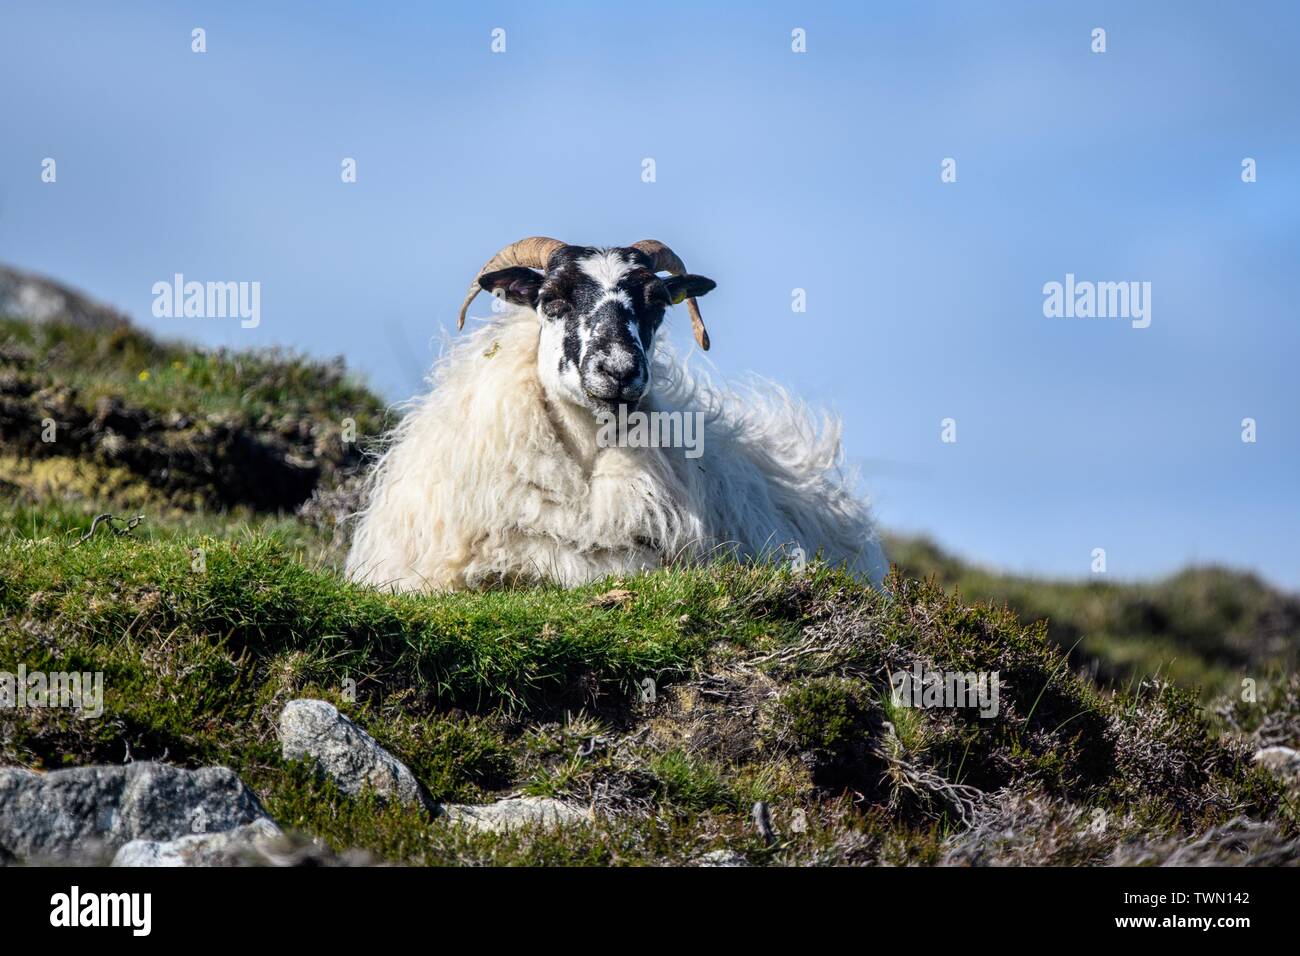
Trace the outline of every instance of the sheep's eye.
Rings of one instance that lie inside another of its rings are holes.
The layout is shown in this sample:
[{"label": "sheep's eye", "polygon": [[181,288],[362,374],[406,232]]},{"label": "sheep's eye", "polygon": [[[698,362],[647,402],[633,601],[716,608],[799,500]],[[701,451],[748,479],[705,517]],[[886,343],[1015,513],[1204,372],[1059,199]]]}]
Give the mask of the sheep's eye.
[{"label": "sheep's eye", "polygon": [[670,299],[666,290],[662,283],[656,282],[647,285],[645,289],[645,296],[648,305],[667,307],[670,303]]}]

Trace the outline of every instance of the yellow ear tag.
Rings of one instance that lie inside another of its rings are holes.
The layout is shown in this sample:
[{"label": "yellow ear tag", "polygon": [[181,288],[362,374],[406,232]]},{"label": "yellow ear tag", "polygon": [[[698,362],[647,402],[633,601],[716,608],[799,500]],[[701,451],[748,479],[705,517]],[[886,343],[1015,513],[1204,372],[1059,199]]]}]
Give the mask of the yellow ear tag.
[{"label": "yellow ear tag", "polygon": [[675,305],[679,304],[689,297],[684,290],[678,292],[672,299],[672,304]]}]

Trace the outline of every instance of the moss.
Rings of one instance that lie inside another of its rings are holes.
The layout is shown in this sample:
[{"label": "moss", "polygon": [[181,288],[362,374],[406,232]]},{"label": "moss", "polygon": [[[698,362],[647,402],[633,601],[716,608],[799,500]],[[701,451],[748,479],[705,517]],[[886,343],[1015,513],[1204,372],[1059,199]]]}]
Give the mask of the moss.
[{"label": "moss", "polygon": [[797,748],[833,754],[842,753],[857,745],[869,730],[870,709],[861,698],[861,686],[847,680],[832,678],[821,678],[802,682],[782,696],[779,707],[786,731]]},{"label": "moss", "polygon": [[90,507],[107,502],[122,510],[147,510],[157,514],[170,514],[182,509],[175,500],[160,492],[126,468],[103,465],[75,457],[57,457],[34,459],[24,456],[0,455],[0,482],[9,485],[9,495],[32,501],[58,500],[68,503],[83,502]]}]

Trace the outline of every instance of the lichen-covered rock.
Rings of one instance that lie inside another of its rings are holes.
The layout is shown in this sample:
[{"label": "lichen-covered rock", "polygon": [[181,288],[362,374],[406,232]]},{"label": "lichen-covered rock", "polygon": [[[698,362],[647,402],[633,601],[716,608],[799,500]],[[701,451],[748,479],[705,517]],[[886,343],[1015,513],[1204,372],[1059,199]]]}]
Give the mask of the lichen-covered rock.
[{"label": "lichen-covered rock", "polygon": [[487,805],[448,804],[442,807],[442,813],[449,822],[478,830],[494,832],[505,832],[527,826],[544,826],[555,827],[581,823],[590,819],[583,811],[556,799],[543,797],[519,797],[504,799]]},{"label": "lichen-covered rock", "polygon": [[171,841],[134,840],[120,847],[111,864],[116,867],[168,867],[268,865],[276,862],[272,849],[282,836],[281,829],[268,819],[261,819],[228,831],[187,835]]},{"label": "lichen-covered rock", "polygon": [[158,763],[142,762],[118,766],[98,766],[64,769],[41,774],[18,768],[0,768],[0,857],[31,861],[96,861],[133,840],[171,841],[189,835],[230,830],[268,817],[255,796],[231,770],[220,766],[190,770]]},{"label": "lichen-covered rock", "polygon": [[725,849],[718,849],[701,855],[696,862],[696,866],[707,867],[748,867],[752,865],[745,856],[737,851]]},{"label": "lichen-covered rock", "polygon": [[1300,785],[1300,751],[1284,746],[1270,746],[1260,749],[1254,756],[1255,762],[1271,771],[1285,782],[1292,786]]},{"label": "lichen-covered rock", "polygon": [[427,803],[424,791],[411,771],[362,729],[326,701],[310,699],[289,701],[282,712],[279,725],[284,760],[308,759],[349,795],[371,792],[382,798],[412,805]]}]

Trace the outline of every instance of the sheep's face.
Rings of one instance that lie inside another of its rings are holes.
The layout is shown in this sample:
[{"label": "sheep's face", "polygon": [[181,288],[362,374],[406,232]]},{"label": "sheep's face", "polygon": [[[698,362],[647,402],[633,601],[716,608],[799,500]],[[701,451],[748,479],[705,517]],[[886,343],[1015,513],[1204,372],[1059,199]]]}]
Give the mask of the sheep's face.
[{"label": "sheep's face", "polygon": [[541,324],[537,369],[547,394],[600,412],[625,404],[633,407],[649,389],[654,340],[668,305],[705,294],[716,286],[712,280],[694,274],[661,278],[654,273],[652,260],[638,249],[565,246],[551,255],[545,274],[523,267],[512,267],[480,276],[479,283],[484,290],[515,304],[535,309]]}]

